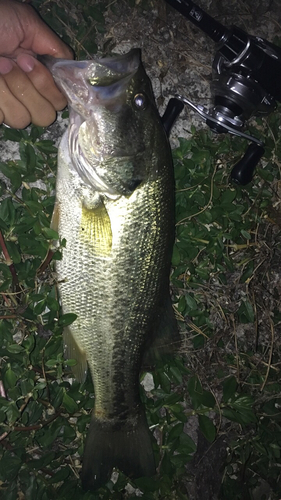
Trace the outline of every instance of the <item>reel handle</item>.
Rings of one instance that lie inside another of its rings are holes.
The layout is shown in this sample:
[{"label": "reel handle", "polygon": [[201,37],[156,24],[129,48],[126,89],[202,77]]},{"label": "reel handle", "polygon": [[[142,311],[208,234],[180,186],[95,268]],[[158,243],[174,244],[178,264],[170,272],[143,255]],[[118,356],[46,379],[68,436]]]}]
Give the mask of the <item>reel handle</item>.
[{"label": "reel handle", "polygon": [[161,119],[163,125],[167,135],[168,137],[174,123],[184,107],[184,103],[180,100],[176,98],[171,98],[168,103],[167,107]]},{"label": "reel handle", "polygon": [[233,168],[230,175],[231,180],[236,183],[243,186],[251,182],[253,177],[255,168],[265,151],[263,145],[255,143],[251,143],[247,149],[243,157]]}]

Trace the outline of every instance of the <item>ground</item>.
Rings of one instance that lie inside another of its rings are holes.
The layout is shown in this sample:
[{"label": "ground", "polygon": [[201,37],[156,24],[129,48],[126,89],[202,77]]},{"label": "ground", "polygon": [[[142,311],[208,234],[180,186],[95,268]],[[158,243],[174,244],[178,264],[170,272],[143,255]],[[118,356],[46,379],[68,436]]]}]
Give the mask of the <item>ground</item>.
[{"label": "ground", "polygon": [[[210,312],[210,318],[214,326],[214,336],[201,349],[193,350],[189,339],[190,319],[186,314],[182,330],[185,340],[182,349],[188,367],[203,381],[210,386],[215,397],[221,398],[218,370],[226,367],[226,361],[221,355],[220,342],[224,343],[224,355],[237,354],[235,363],[228,372],[233,374],[241,381],[245,381],[249,375],[248,365],[239,353],[246,353],[254,371],[260,364],[271,367],[279,373],[279,356],[275,364],[274,353],[280,353],[280,324],[273,325],[273,312],[280,309],[281,286],[280,281],[280,231],[281,217],[279,209],[280,191],[280,182],[273,182],[274,195],[267,221],[256,228],[256,254],[253,271],[247,282],[240,283],[243,268],[228,273],[226,283],[223,285],[211,277],[199,293]],[[105,26],[103,31],[95,33],[98,55],[102,56],[109,52],[123,53],[134,47],[141,47],[143,62],[152,82],[159,110],[162,115],[170,98],[177,94],[182,94],[196,103],[209,107],[211,103],[210,83],[212,79],[212,64],[216,48],[214,43],[204,34],[162,0],[153,0],[140,6],[121,1],[111,3],[105,13]],[[218,497],[230,442],[240,438],[238,427],[223,417],[219,424],[214,415],[214,420],[220,429],[218,439],[211,445],[198,430],[198,418],[194,415],[185,426],[185,430],[197,442],[197,452],[187,468],[186,489],[191,500],[214,500]],[[280,0],[200,0],[200,7],[225,26],[236,25],[254,35],[259,35],[271,41],[281,33],[281,11]],[[199,118],[186,107],[173,128],[170,137],[172,148],[177,147],[179,137],[189,138],[192,124],[198,129],[205,126]],[[255,307],[255,321],[251,323],[238,322],[235,316],[242,297],[250,297]],[[271,499],[274,492],[274,485],[264,480],[252,494],[254,500]],[[59,119],[47,132],[47,136],[58,141],[66,124]],[[248,488],[243,494],[244,478],[234,470],[233,475],[243,500],[248,500]],[[11,143],[1,144],[2,161],[18,153],[11,150]],[[47,13],[49,2],[43,2],[41,12]],[[79,18],[79,12],[73,11],[71,15]],[[259,397],[265,397],[257,387]],[[64,2],[59,0],[58,4],[64,6]],[[176,296],[177,291],[171,288]],[[229,314],[224,314],[226,308]]]},{"label": "ground", "polygon": [[[197,104],[202,104],[208,108],[211,104],[210,83],[212,79],[212,64],[216,48],[213,42],[182,16],[162,1],[153,1],[153,7],[140,16],[138,9],[125,9],[123,4],[114,4],[114,14],[109,8],[107,18],[106,39],[111,50],[123,52],[132,47],[141,47],[145,66],[152,80],[159,110],[162,114],[169,99],[176,94],[182,94]],[[237,349],[237,341],[242,351],[255,351],[258,344],[263,344],[267,353],[272,345],[272,331],[269,318],[273,309],[280,306],[280,251],[272,251],[276,247],[274,239],[279,239],[279,228],[277,224],[271,229],[264,227],[265,234],[260,239],[267,243],[260,250],[255,272],[247,290],[244,285],[238,285],[239,277],[230,273],[227,284],[222,287],[210,282],[205,298],[213,310],[212,319],[216,329],[216,340],[195,354],[187,350],[189,363],[202,380],[209,380],[216,376],[217,368],[222,362],[220,355],[216,348],[219,337],[228,338],[226,348],[230,354]],[[237,438],[229,422],[222,422],[222,431],[219,439],[212,445],[199,433],[197,441],[198,423],[196,417],[189,419],[186,430],[197,442],[197,450],[193,461],[188,466],[187,490],[191,500],[215,500],[219,493],[229,441]],[[225,26],[235,25],[254,35],[259,35],[273,42],[275,35],[280,36],[281,8],[279,1],[235,0],[231,1],[201,0],[199,6]],[[234,317],[223,318],[220,312],[226,303],[235,311],[241,295],[250,292],[259,311],[258,324],[235,324]],[[190,125],[194,124],[196,128],[204,126],[198,117],[186,107],[171,132],[171,144],[176,147],[178,137],[189,137]],[[253,493],[253,499],[270,498],[270,487],[265,481]],[[243,478],[237,480],[237,487],[244,500],[248,499],[249,492],[247,488],[243,491]],[[275,348],[279,351],[279,339],[275,337]],[[240,373],[242,379],[246,374]]]}]

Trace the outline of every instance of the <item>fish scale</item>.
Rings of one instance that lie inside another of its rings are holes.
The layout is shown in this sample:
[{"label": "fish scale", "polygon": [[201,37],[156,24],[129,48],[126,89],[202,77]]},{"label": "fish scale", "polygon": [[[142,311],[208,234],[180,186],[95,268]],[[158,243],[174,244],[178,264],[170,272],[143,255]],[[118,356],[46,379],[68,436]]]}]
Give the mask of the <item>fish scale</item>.
[{"label": "fish scale", "polygon": [[[54,217],[60,237],[66,241],[61,260],[57,261],[58,286],[64,313],[76,313],[77,319],[63,332],[68,357],[76,359],[75,375],[82,383],[89,365],[95,392],[95,404],[84,450],[82,474],[83,488],[94,490],[109,479],[112,468],[116,467],[133,477],[154,475],[155,467],[151,438],[139,392],[139,374],[143,357],[148,345],[167,328],[172,333],[176,332],[169,290],[170,263],[174,237],[174,190],[173,169],[170,147],[155,104],[150,82],[140,61],[140,52],[134,49],[127,55],[87,62],[55,61],[50,68],[58,85],[68,98],[70,110],[70,125],[61,142],[59,150],[55,208]],[[77,82],[87,88],[88,102],[78,99],[75,90]],[[99,71],[103,85],[99,86]]]},{"label": "fish scale", "polygon": [[[161,268],[166,245],[159,231],[159,211],[155,206],[155,184],[166,185],[164,175],[160,182],[148,183],[136,190],[130,199],[123,197],[114,203],[109,201],[105,204],[112,228],[112,249],[110,254],[100,255],[91,244],[90,230],[80,233],[82,220],[75,231],[72,217],[69,217],[73,210],[78,213],[80,207],[80,221],[83,210],[79,197],[76,206],[74,197],[69,190],[69,184],[62,183],[68,190],[70,205],[66,212],[69,219],[67,222],[61,214],[60,218],[59,233],[68,242],[62,261],[57,262],[57,271],[61,280],[70,275],[72,279],[59,285],[65,313],[72,312],[78,315],[78,319],[71,328],[75,339],[86,353],[95,388],[99,388],[100,384],[99,372],[103,373],[103,366],[111,364],[103,362],[104,354],[109,346],[109,359],[114,349],[119,353],[123,343],[134,333],[134,348],[138,354],[143,343],[146,339],[147,324],[151,319],[153,308],[156,312],[156,305],[151,306],[151,295],[160,295],[160,285],[163,281],[161,274]],[[103,405],[102,396],[116,391],[110,379],[106,391],[101,391],[101,402],[96,389],[97,404]],[[87,280],[97,281],[90,289],[84,288]],[[60,193],[59,182],[57,188],[57,199],[66,197],[66,193]],[[135,374],[126,373],[127,383],[135,379]],[[98,352],[102,357],[101,369],[95,359]],[[139,364],[135,367],[129,358],[129,366],[133,365],[134,370],[138,373]],[[134,213],[136,205],[145,208]],[[128,252],[133,246],[137,249],[134,256],[132,250]],[[126,356],[131,356],[127,345],[126,346]],[[112,413],[112,408],[104,408],[107,412]],[[159,200],[163,199],[163,193],[159,192]],[[136,335],[138,325],[140,325],[140,334]],[[118,340],[113,343],[113,333]],[[154,208],[153,213],[150,208],[152,202]],[[158,249],[157,253],[153,252],[154,246]],[[71,227],[71,232],[63,229]],[[127,395],[131,398],[132,389]],[[99,281],[94,279],[98,273]],[[118,213],[118,224],[115,222]],[[165,234],[165,224],[162,232]],[[79,318],[84,318],[82,323]],[[150,273],[145,272],[149,269]]]}]

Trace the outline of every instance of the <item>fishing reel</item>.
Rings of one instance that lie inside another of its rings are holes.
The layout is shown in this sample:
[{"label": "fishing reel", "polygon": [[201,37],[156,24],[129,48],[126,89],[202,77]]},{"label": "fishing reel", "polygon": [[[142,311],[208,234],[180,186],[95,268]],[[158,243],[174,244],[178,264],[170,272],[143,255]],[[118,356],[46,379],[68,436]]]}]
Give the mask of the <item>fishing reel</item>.
[{"label": "fishing reel", "polygon": [[281,49],[263,38],[252,36],[234,26],[228,29],[214,19],[190,0],[165,0],[173,7],[204,32],[216,43],[218,49],[213,62],[213,79],[211,83],[211,90],[214,104],[212,108],[208,109],[200,105],[196,105],[184,96],[178,95],[170,101],[170,109],[165,111],[166,120],[170,114],[170,120],[174,121],[183,108],[183,102],[197,112],[214,133],[229,133],[246,139],[251,142],[243,157],[233,168],[231,172],[231,179],[238,184],[245,185],[252,180],[254,169],[264,153],[263,142],[255,137],[243,132],[245,122],[252,116],[266,115],[274,111],[277,105],[277,101],[281,101]]}]

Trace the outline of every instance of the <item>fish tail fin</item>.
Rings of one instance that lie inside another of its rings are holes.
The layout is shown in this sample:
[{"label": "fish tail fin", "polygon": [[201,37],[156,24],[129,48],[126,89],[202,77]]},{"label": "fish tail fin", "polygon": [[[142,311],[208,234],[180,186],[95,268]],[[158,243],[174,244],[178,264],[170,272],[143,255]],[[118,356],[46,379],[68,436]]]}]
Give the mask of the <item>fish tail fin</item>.
[{"label": "fish tail fin", "polygon": [[154,475],[156,471],[151,439],[152,437],[150,433],[144,412],[139,417],[133,426],[129,423],[123,422],[120,424],[115,422],[100,420],[93,415],[87,437],[83,457],[82,478],[82,486],[84,490],[94,490],[105,484],[111,477],[112,469],[116,467],[129,477],[137,478],[145,476],[149,477]]}]

